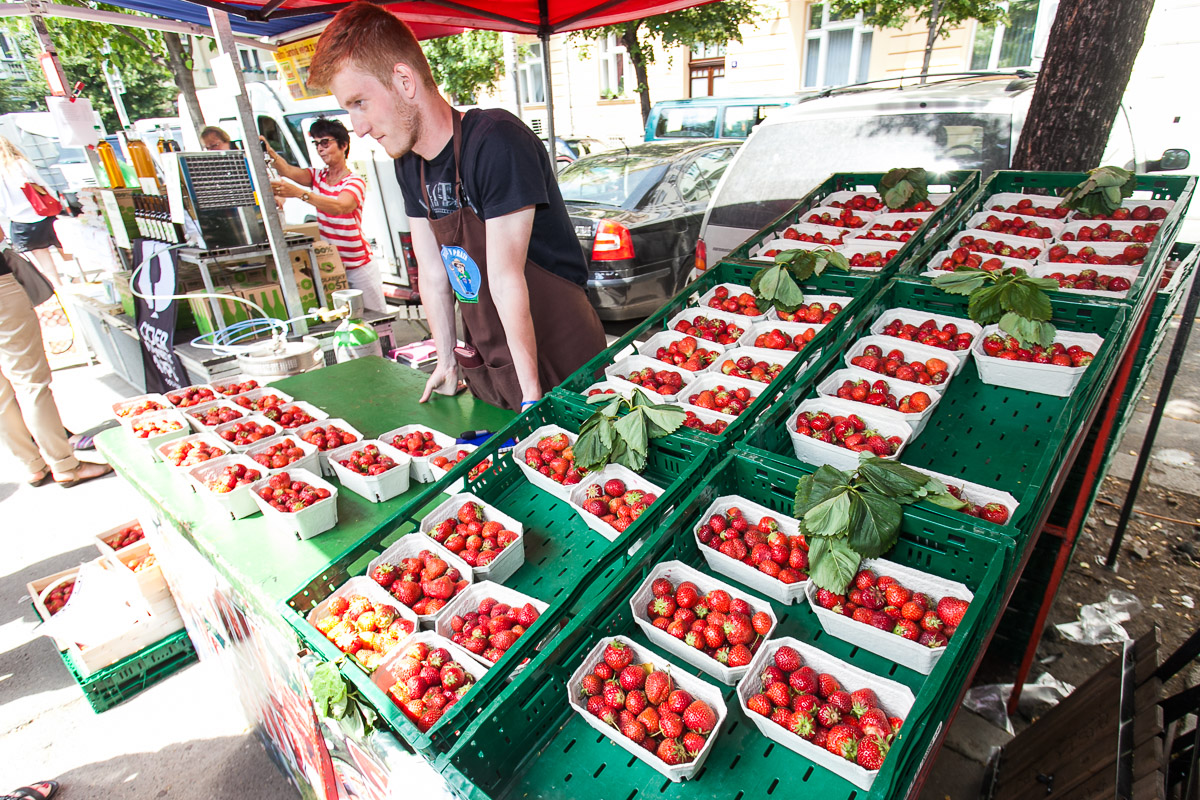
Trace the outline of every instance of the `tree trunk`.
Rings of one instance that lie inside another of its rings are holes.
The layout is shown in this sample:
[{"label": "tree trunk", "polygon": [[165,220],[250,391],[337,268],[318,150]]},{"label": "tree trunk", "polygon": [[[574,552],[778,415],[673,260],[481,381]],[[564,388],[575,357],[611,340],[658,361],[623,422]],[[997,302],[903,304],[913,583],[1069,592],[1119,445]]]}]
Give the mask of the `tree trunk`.
[{"label": "tree trunk", "polygon": [[941,0],[933,0],[930,10],[928,34],[924,54],[920,82],[925,84],[930,67],[932,54],[940,26],[940,12]]},{"label": "tree trunk", "polygon": [[642,50],[638,37],[639,20],[627,24],[621,40],[627,51],[634,68],[640,102],[643,128],[647,122],[650,114],[651,106],[645,55]]},{"label": "tree trunk", "polygon": [[1142,45],[1153,0],[1062,0],[1052,27],[1037,84],[1012,164],[1014,170],[1084,171],[1099,166],[1135,60]]},{"label": "tree trunk", "polygon": [[182,95],[184,101],[198,137],[205,124],[204,119],[197,96],[192,72],[190,68],[190,59],[184,50],[182,42],[177,34],[173,32],[163,32],[162,36],[168,52],[168,66]]}]

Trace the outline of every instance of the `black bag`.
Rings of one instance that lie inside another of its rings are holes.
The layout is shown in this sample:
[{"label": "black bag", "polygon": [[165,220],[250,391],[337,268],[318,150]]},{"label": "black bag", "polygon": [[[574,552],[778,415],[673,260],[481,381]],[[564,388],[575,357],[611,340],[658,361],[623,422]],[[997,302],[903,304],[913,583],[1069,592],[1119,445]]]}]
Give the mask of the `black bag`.
[{"label": "black bag", "polygon": [[16,279],[21,285],[29,297],[33,307],[38,307],[55,295],[55,289],[49,280],[41,273],[39,269],[21,254],[9,247],[5,247],[3,251],[6,263]]}]

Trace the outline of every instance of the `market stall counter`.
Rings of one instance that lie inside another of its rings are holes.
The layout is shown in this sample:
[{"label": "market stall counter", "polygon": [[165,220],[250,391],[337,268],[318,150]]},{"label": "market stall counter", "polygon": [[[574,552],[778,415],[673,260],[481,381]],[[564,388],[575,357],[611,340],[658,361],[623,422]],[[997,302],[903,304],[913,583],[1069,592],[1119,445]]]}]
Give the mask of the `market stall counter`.
[{"label": "market stall counter", "polygon": [[[337,495],[321,502],[336,504],[337,526],[302,540],[274,526],[271,515],[255,513],[234,520],[229,503],[206,496],[205,477],[170,468],[156,458],[155,447],[123,427],[97,436],[97,449],[140,494],[139,514],[200,657],[220,662],[236,686],[248,719],[255,723],[266,748],[304,797],[335,797],[347,761],[331,755],[327,743],[336,739],[314,709],[310,664],[298,657],[299,643],[293,630],[280,617],[276,608],[306,579],[394,520],[428,485],[411,480],[405,492],[377,503],[337,482]],[[415,370],[372,356],[274,382],[270,387],[329,414],[317,424],[343,424],[368,438],[411,424],[454,437],[465,431],[500,430],[514,415],[465,394],[418,404],[427,376]],[[386,762],[389,755],[403,757],[403,750],[393,740],[375,748],[375,762]],[[368,772],[369,755],[355,751],[356,773]],[[256,462],[248,463],[266,479],[274,471]],[[310,471],[312,486],[320,486],[318,466]]]}]

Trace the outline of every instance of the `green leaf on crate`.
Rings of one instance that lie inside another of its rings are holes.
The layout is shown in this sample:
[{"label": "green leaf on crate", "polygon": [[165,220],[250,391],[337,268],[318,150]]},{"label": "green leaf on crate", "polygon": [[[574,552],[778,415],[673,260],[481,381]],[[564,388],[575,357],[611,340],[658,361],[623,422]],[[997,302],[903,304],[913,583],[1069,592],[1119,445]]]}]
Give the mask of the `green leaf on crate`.
[{"label": "green leaf on crate", "polygon": [[829,494],[826,498],[809,509],[802,518],[804,532],[816,536],[846,537],[851,515],[851,500],[848,487],[840,487]]},{"label": "green leaf on crate", "polygon": [[999,326],[1001,330],[1011,335],[1024,345],[1038,344],[1043,347],[1048,347],[1053,343],[1056,331],[1053,325],[1047,322],[1030,319],[1013,312],[1009,312],[1003,315],[999,322]]},{"label": "green leaf on crate", "polygon": [[993,285],[980,288],[969,295],[968,304],[968,314],[971,319],[982,325],[989,325],[997,322],[1004,313],[1005,308],[1001,301],[1004,290],[1003,286]]},{"label": "green leaf on crate", "polygon": [[961,295],[969,295],[984,286],[988,279],[985,271],[966,267],[960,267],[953,272],[937,276],[932,280],[933,285],[950,294]]},{"label": "green leaf on crate", "polygon": [[843,539],[820,536],[814,536],[809,539],[810,578],[816,586],[843,595],[858,570],[861,559],[846,543]]},{"label": "green leaf on crate", "polygon": [[1053,311],[1050,299],[1040,287],[1027,283],[1019,277],[1000,287],[1003,307],[1029,319],[1043,321],[1047,321],[1051,318]]},{"label": "green leaf on crate", "polygon": [[930,478],[927,487],[928,493],[924,499],[938,506],[949,510],[958,511],[969,505],[951,494],[945,484],[935,478]]},{"label": "green leaf on crate", "polygon": [[580,467],[590,470],[600,469],[607,461],[607,454],[611,451],[613,435],[611,418],[604,417],[595,424],[582,431],[575,444],[573,451],[577,463]]},{"label": "green leaf on crate", "polygon": [[838,487],[848,487],[851,476],[828,465],[822,465],[815,473],[803,476],[798,483],[794,507],[793,516],[798,519],[803,517],[807,511],[824,500]]},{"label": "green leaf on crate", "polygon": [[643,408],[639,407],[617,420],[614,426],[614,431],[625,443],[630,450],[644,456],[648,454],[648,445],[647,422]]},{"label": "green leaf on crate", "polygon": [[860,456],[860,463],[857,474],[877,493],[889,498],[898,498],[922,492],[928,480],[928,476],[900,463],[880,458],[872,454],[863,452]]},{"label": "green leaf on crate", "polygon": [[928,176],[924,168],[897,168],[889,171],[882,178],[877,188],[888,208],[894,211],[904,210],[928,199]]},{"label": "green leaf on crate", "polygon": [[903,514],[900,504],[888,497],[868,492],[857,492],[851,495],[851,519],[850,532],[847,543],[852,550],[864,557],[878,557],[892,548],[896,543]]},{"label": "green leaf on crate", "polygon": [[1115,166],[1104,166],[1088,171],[1086,179],[1063,195],[1062,205],[1071,210],[1079,211],[1089,216],[1107,215],[1119,208],[1122,200],[1132,195],[1136,187],[1136,177],[1134,173]]},{"label": "green leaf on crate", "polygon": [[642,410],[647,422],[649,439],[661,438],[675,432],[683,423],[686,418],[686,412],[682,407],[670,405],[662,404],[643,406]]},{"label": "green leaf on crate", "polygon": [[335,665],[328,663],[321,663],[315,667],[312,682],[313,693],[317,712],[322,716],[334,718],[340,717],[345,710],[347,699],[347,689],[345,680]]},{"label": "green leaf on crate", "polygon": [[804,302],[804,293],[786,265],[777,263],[756,273],[751,280],[751,289],[760,302],[760,308],[771,306],[781,311],[792,312],[798,309]]},{"label": "green leaf on crate", "polygon": [[794,249],[781,252],[775,256],[776,265],[781,265],[785,266],[795,281],[804,281],[816,275],[822,274],[826,268],[831,266],[846,271],[850,269],[848,259],[841,253],[835,251],[829,246],[820,245],[809,249]]}]

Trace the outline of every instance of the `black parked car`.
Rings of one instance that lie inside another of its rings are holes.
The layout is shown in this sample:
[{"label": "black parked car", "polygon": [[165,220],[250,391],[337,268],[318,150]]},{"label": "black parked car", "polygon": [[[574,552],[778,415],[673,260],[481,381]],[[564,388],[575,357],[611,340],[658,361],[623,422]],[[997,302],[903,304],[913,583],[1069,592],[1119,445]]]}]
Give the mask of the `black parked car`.
[{"label": "black parked car", "polygon": [[623,320],[648,315],[683,286],[693,265],[695,245],[701,220],[710,198],[740,141],[688,141],[645,143],[580,158],[560,172],[559,185],[589,266],[588,293],[602,320]]}]

